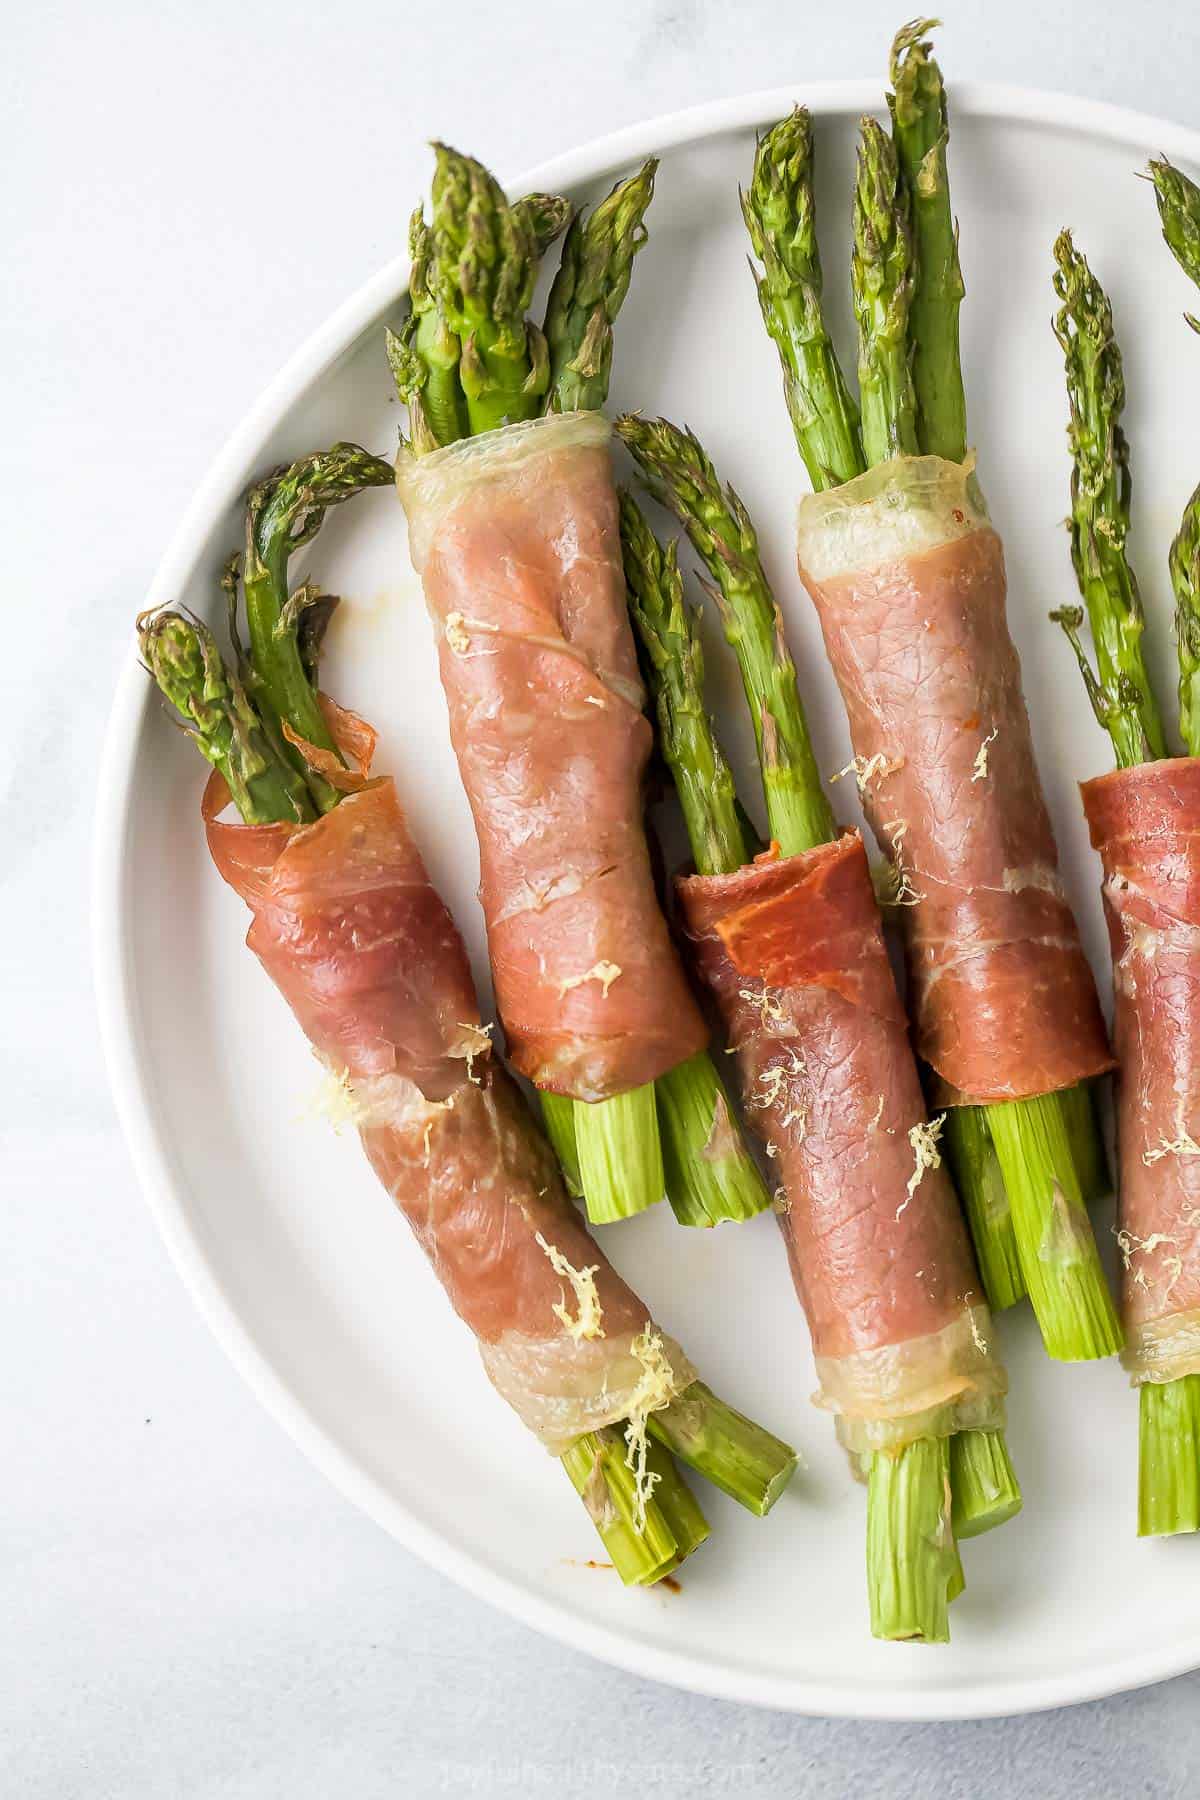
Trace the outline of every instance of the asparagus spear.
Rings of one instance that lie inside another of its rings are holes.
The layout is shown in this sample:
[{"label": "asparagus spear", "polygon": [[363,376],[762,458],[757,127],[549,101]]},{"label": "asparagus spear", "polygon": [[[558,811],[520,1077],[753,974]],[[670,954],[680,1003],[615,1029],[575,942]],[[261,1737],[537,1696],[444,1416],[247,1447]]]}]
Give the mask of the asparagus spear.
[{"label": "asparagus spear", "polygon": [[798,691],[796,671],[785,642],[781,617],[761,564],[756,533],[743,504],[732,487],[722,487],[698,439],[663,420],[649,421],[628,413],[618,420],[617,431],[635,458],[656,497],[675,512],[715,582],[710,591],[719,608],[726,639],[735,650],[754,727],[771,835],[787,855],[834,837],[834,816],[824,793]]},{"label": "asparagus spear", "polygon": [[1188,1374],[1164,1383],[1145,1382],[1139,1389],[1139,1475],[1138,1536],[1159,1536],[1200,1531],[1200,1374]]},{"label": "asparagus spear", "polygon": [[1086,608],[1097,661],[1094,674],[1080,642],[1078,608],[1063,608],[1054,617],[1064,627],[1080,662],[1094,710],[1111,737],[1119,768],[1164,756],[1166,739],[1141,648],[1145,621],[1137,582],[1126,553],[1132,487],[1127,444],[1120,421],[1125,395],[1122,358],[1114,336],[1110,302],[1082,254],[1076,251],[1069,230],[1056,239],[1054,289],[1061,303],[1054,320],[1055,333],[1064,353],[1070,409],[1072,561]]},{"label": "asparagus spear", "polygon": [[821,302],[822,280],[812,189],[813,145],[811,118],[806,108],[798,107],[759,140],[750,187],[739,196],[753,251],[764,270],[760,276],[750,264],[766,329],[777,346],[783,370],[785,396],[796,439],[815,490],[847,482],[864,469],[857,407],[849,392],[824,321]]},{"label": "asparagus spear", "polygon": [[306,784],[267,729],[236,672],[225,663],[213,634],[201,620],[168,610],[151,610],[137,619],[139,646],[145,666],[172,707],[186,722],[185,729],[201,753],[223,776],[233,801],[245,822],[256,824],[286,820],[301,823],[313,820],[317,814]]},{"label": "asparagus spear", "polygon": [[1181,733],[1188,755],[1200,755],[1200,490],[1199,486],[1190,497],[1169,553],[1169,568],[1176,606],[1175,615],[1177,650],[1179,665],[1179,704]]},{"label": "asparagus spear", "polygon": [[510,206],[496,180],[482,164],[443,144],[435,144],[436,166],[433,187],[433,279],[440,307],[462,346],[458,370],[471,436],[511,422],[539,416],[550,379],[545,336],[526,316],[536,279],[538,252],[535,217],[528,207]]},{"label": "asparagus spear", "polygon": [[[285,720],[298,739],[333,752],[337,749],[300,654],[299,608],[290,616],[287,583],[290,556],[315,536],[329,508],[373,486],[389,486],[394,478],[391,465],[352,444],[342,443],[273,472],[251,489],[247,502],[245,548],[242,577],[251,656],[249,685],[268,727],[281,729]],[[336,805],[337,789],[311,769],[296,745],[288,746],[294,767],[304,776],[319,812]]]},{"label": "asparagus spear", "polygon": [[960,463],[966,455],[966,415],[959,342],[959,309],[964,295],[956,228],[951,211],[947,165],[948,111],[941,72],[923,35],[939,22],[921,18],[904,27],[893,42],[891,57],[892,92],[888,96],[900,171],[910,199],[915,261],[914,282],[910,305],[913,380],[920,451]]},{"label": "asparagus spear", "polygon": [[466,397],[459,378],[461,341],[449,321],[434,273],[434,250],[432,236],[421,206],[411,216],[409,235],[411,266],[409,286],[410,311],[399,332],[386,331],[387,353],[399,394],[409,410],[411,445],[420,455],[456,441],[469,433]]},{"label": "asparagus spear", "polygon": [[[1154,187],[1164,238],[1180,266],[1196,286],[1200,286],[1200,187],[1163,157],[1151,160],[1148,172]],[[1200,319],[1185,313],[1185,318],[1194,331],[1200,332]]]},{"label": "asparagus spear", "polygon": [[570,222],[574,209],[566,197],[536,192],[517,201],[513,208],[531,235],[535,259],[539,263]]},{"label": "asparagus spear", "polygon": [[590,214],[577,214],[567,234],[548,304],[544,330],[550,354],[550,388],[547,411],[599,410],[607,398],[613,351],[613,323],[628,291],[634,258],[647,239],[643,218],[652,198],[657,159],[649,158],[636,174],[620,182]]},{"label": "asparagus spear", "polygon": [[[697,872],[707,875],[729,872],[752,860],[753,850],[745,831],[732,773],[713,731],[704,703],[704,659],[697,618],[686,609],[675,542],[661,546],[631,496],[623,491],[620,497],[622,548],[631,614],[651,672],[660,746],[677,790]],[[628,419],[621,418],[616,429],[624,436]]]},{"label": "asparagus spear", "polygon": [[875,120],[866,117],[861,122],[853,216],[851,289],[859,336],[858,366],[864,455],[868,467],[900,455],[916,454],[919,448],[909,317],[914,287],[914,259],[908,191],[902,180],[896,146]]},{"label": "asparagus spear", "polygon": [[[752,715],[765,706],[781,727],[763,735],[770,754],[759,754],[773,835],[787,855],[835,837],[836,826],[817,773],[792,660],[783,634],[781,618],[761,565],[753,525],[733,490],[723,486],[698,440],[662,419],[651,423],[626,414],[617,427],[659,498],[676,513],[714,577],[728,640],[736,651]],[[704,702],[704,667],[697,617],[686,610],[674,547],[664,552],[630,495],[621,495],[622,539],[631,610],[651,670],[661,746],[680,796],[696,868],[706,874],[731,872],[750,859],[732,776],[713,733]],[[946,1559],[941,1531],[929,1537],[929,1516],[940,1516],[951,1487],[945,1454],[931,1455],[925,1444],[872,1460],[890,1465],[869,1481],[868,1580],[874,1630],[881,1636],[941,1636],[955,1558]],[[1014,1515],[1022,1500],[1001,1433],[965,1432],[956,1459],[959,1512],[971,1531],[980,1532]],[[911,1630],[910,1588],[890,1578],[899,1565],[912,1572],[921,1597],[920,1630]],[[795,752],[787,786],[770,779],[785,760],[777,745],[786,741]],[[794,804],[802,790],[807,803],[802,811]]]}]

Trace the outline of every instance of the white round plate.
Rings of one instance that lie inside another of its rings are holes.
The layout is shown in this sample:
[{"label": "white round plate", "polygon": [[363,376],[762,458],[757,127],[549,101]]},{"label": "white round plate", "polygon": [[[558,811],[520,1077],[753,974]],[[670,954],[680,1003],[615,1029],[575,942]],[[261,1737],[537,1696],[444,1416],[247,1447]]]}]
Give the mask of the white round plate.
[{"label": "white round plate", "polygon": [[[116,1101],[145,1190],[181,1272],[221,1341],[275,1416],[349,1497],[436,1567],[531,1625],[633,1671],[717,1696],[816,1713],[915,1719],[1003,1714],[1091,1698],[1200,1666],[1200,1543],[1135,1538],[1136,1404],[1117,1365],[1052,1366],[1023,1307],[1000,1327],[1012,1377],[1010,1441],[1027,1497],[1022,1519],[964,1548],[967,1582],[945,1649],[877,1644],[868,1635],[863,1574],[864,1502],[809,1395],[814,1385],[808,1341],[772,1220],[701,1235],[676,1228],[666,1207],[607,1232],[604,1245],[720,1392],[800,1445],[808,1465],[765,1523],[704,1489],[715,1535],[683,1573],[682,1592],[629,1592],[587,1563],[598,1547],[568,1482],[501,1404],[403,1222],[380,1194],[354,1142],[311,1116],[318,1073],[288,1013],[243,945],[245,913],[209,865],[198,816],[202,770],[131,656],[114,708],[99,794],[95,880],[95,973]],[[985,87],[954,87],[952,169],[968,295],[963,322],[971,437],[1010,562],[1011,612],[1067,879],[1105,987],[1108,955],[1074,783],[1111,763],[1067,647],[1045,613],[1074,596],[1063,518],[1067,505],[1063,364],[1051,331],[1051,240],[1069,222],[1113,295],[1130,388],[1128,423],[1137,482],[1135,544],[1165,696],[1172,691],[1165,548],[1200,467],[1193,422],[1200,408],[1200,349],[1179,316],[1194,297],[1159,240],[1152,194],[1133,175],[1156,150],[1200,166],[1200,138],[1180,128],[1070,99]],[[846,257],[856,118],[883,103],[875,84],[763,92],[636,127],[553,161],[518,183],[589,199],[649,152],[663,156],[649,237],[618,327],[613,407],[639,406],[693,424],[756,518],[791,634],[824,768],[849,760],[843,715],[790,554],[792,508],[805,483],[747,269],[736,187],[749,175],[755,132],[804,97],[816,113],[826,285],[847,356]],[[307,557],[327,587],[348,597],[333,632],[326,685],[382,728],[378,767],[393,772],[436,883],[456,914],[484,978],[474,836],[452,757],[430,636],[395,497],[384,490],[337,509]],[[342,437],[390,455],[398,430],[380,324],[399,313],[408,270],[399,259],[344,306],[288,366],[228,443],[177,532],[148,596],[215,615],[218,569],[240,538],[240,497],[256,472]],[[726,652],[713,642],[720,710],[753,794],[742,711]],[[845,817],[854,804],[846,781],[835,790]]]}]

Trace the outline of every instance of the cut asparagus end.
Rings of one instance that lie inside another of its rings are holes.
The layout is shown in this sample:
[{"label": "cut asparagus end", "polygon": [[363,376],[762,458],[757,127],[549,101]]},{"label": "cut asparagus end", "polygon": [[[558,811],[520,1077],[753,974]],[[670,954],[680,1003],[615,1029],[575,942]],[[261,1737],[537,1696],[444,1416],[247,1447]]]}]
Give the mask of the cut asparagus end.
[{"label": "cut asparagus end", "polygon": [[1165,1383],[1146,1383],[1140,1387],[1138,1536],[1161,1536],[1200,1530],[1200,1374],[1189,1374]]},{"label": "cut asparagus end", "polygon": [[949,1642],[948,1605],[962,1590],[962,1571],[953,1534],[949,1453],[946,1439],[922,1438],[895,1453],[879,1451],[872,1456],[868,1477],[867,1524],[867,1576],[872,1634],[880,1639],[942,1643]]},{"label": "cut asparagus end", "polygon": [[1060,1091],[1035,1098],[987,1105],[985,1114],[1009,1197],[1021,1268],[1048,1355],[1058,1360],[1075,1361],[1103,1358],[1120,1350],[1123,1335],[1084,1204]]},{"label": "cut asparagus end", "polygon": [[619,1428],[608,1427],[580,1438],[559,1459],[580,1496],[624,1585],[651,1585],[676,1568],[709,1534],[707,1521],[668,1454],[652,1445],[647,1456],[647,1471],[657,1478],[640,1517],[634,1475],[626,1460],[626,1446]]},{"label": "cut asparagus end", "polygon": [[952,1523],[956,1540],[978,1536],[1005,1523],[1021,1511],[1023,1501],[1020,1486],[1010,1461],[1004,1431],[971,1429],[958,1432],[950,1441],[950,1473],[952,1496]]},{"label": "cut asparagus end", "polygon": [[964,1208],[986,1297],[994,1313],[1006,1309],[1025,1297],[1026,1287],[1017,1248],[1010,1202],[983,1109],[975,1106],[958,1106],[948,1109],[945,1141],[955,1181]]},{"label": "cut asparagus end", "polygon": [[1112,1194],[1113,1186],[1108,1159],[1099,1123],[1092,1084],[1082,1083],[1061,1091],[1060,1100],[1084,1204],[1089,1205]]},{"label": "cut asparagus end", "polygon": [[770,1207],[770,1195],[735,1118],[710,1054],[705,1050],[657,1079],[655,1090],[667,1195],[679,1224],[706,1229],[725,1221],[739,1222],[750,1218]]},{"label": "cut asparagus end", "polygon": [[600,1225],[636,1215],[665,1197],[665,1180],[654,1084],[650,1083],[596,1103],[574,1102],[574,1111],[579,1177],[590,1222]]},{"label": "cut asparagus end", "polygon": [[660,1476],[654,1487],[654,1500],[676,1539],[676,1568],[710,1536],[711,1528],[702,1509],[666,1448],[651,1441],[647,1446],[646,1467],[648,1474]]},{"label": "cut asparagus end", "polygon": [[580,1169],[575,1118],[575,1101],[570,1097],[539,1091],[538,1095],[546,1134],[558,1159],[568,1191],[576,1198],[582,1197],[584,1191]]},{"label": "cut asparagus end", "polygon": [[697,1381],[667,1407],[650,1414],[647,1421],[649,1432],[689,1466],[758,1517],[765,1517],[790,1481],[799,1462],[796,1452],[787,1444],[721,1400],[704,1383]]}]

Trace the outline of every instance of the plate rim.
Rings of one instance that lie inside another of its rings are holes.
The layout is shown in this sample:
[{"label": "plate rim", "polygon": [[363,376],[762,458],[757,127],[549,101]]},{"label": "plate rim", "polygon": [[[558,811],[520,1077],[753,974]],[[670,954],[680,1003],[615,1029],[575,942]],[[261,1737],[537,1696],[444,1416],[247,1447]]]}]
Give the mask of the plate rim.
[{"label": "plate rim", "polygon": [[[438,1535],[325,1435],[251,1334],[204,1253],[156,1127],[143,1080],[133,984],[133,958],[122,910],[124,854],[135,796],[138,736],[152,694],[134,646],[118,678],[101,754],[92,832],[90,887],[92,973],[103,1054],[118,1119],[141,1189],[176,1269],[216,1339],[263,1405],[338,1490],[410,1551],[469,1592],[544,1635],[634,1674],[702,1695],[805,1715],[912,1722],[1004,1717],[1078,1704],[1155,1683],[1200,1668],[1200,1634],[1156,1653],[1141,1651],[1057,1676],[910,1689],[870,1686],[859,1694],[805,1678],[769,1677],[651,1645],[607,1625],[578,1618],[565,1606]],[[404,290],[410,259],[399,254],[341,303],[287,360],[224,442],[194,493],[153,575],[146,605],[185,586],[215,517],[244,485],[250,458],[302,395]],[[856,79],[778,86],[712,100],[627,125],[549,158],[506,185],[511,193],[569,190],[652,154],[764,125],[791,111],[799,96],[817,118],[883,110],[881,82]],[[1200,130],[1109,103],[1033,87],[968,82],[953,84],[956,114],[1086,133],[1143,150],[1148,146],[1200,166]]]}]

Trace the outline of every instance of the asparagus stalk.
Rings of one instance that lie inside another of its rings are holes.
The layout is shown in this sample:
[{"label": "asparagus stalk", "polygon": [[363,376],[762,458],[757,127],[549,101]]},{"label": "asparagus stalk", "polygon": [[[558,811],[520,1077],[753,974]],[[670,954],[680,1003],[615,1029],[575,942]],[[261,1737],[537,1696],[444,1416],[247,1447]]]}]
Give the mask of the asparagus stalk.
[{"label": "asparagus stalk", "polygon": [[570,222],[574,210],[572,204],[566,197],[536,192],[516,201],[513,209],[530,234],[535,259],[539,263]]},{"label": "asparagus stalk", "polygon": [[550,357],[549,411],[599,410],[607,398],[613,352],[613,323],[628,291],[634,258],[647,240],[644,216],[652,198],[657,159],[650,158],[636,174],[618,183],[590,215],[577,214],[568,232],[548,303],[544,330]]},{"label": "asparagus stalk", "polygon": [[579,1177],[590,1223],[609,1223],[636,1215],[666,1197],[666,1180],[654,1081],[591,1104],[574,1103],[574,1118]]},{"label": "asparagus stalk", "polygon": [[668,1406],[648,1416],[648,1429],[665,1447],[760,1518],[768,1513],[794,1475],[798,1459],[791,1447],[719,1399],[705,1384],[696,1381]]},{"label": "asparagus stalk", "polygon": [[[330,508],[373,486],[390,486],[394,473],[390,465],[353,444],[340,443],[271,474],[252,488],[247,501],[245,548],[242,579],[250,648],[250,686],[264,720],[281,731],[285,721],[298,739],[333,752],[336,747],[301,655],[299,618],[302,608],[289,608],[288,569],[291,553],[312,540]],[[325,812],[337,803],[337,789],[312,770],[299,749],[292,743],[288,751],[298,772],[304,775],[318,811]]]},{"label": "asparagus stalk", "polygon": [[1078,608],[1062,608],[1053,616],[1065,629],[1080,662],[1094,710],[1112,740],[1118,767],[1128,767],[1166,755],[1164,732],[1143,653],[1144,614],[1137,582],[1126,552],[1132,486],[1127,445],[1120,421],[1125,395],[1122,359],[1115,337],[1109,299],[1066,230],[1056,239],[1054,289],[1061,303],[1054,320],[1055,333],[1064,353],[1070,409],[1068,436],[1072,458],[1071,499],[1071,549],[1076,578],[1085,604],[1097,663],[1093,674],[1080,641]]},{"label": "asparagus stalk", "polygon": [[949,1441],[950,1479],[952,1494],[952,1521],[955,1538],[961,1540],[982,1534],[1007,1522],[1021,1510],[1022,1502],[1021,1491],[1009,1457],[1004,1433],[1000,1431],[971,1430],[958,1432]]},{"label": "asparagus stalk", "polygon": [[1027,1292],[1013,1229],[1011,1203],[983,1107],[958,1106],[947,1109],[945,1133],[946,1152],[964,1207],[987,1300],[994,1312],[1016,1304]]},{"label": "asparagus stalk", "polygon": [[1200,1531],[1200,1375],[1189,1374],[1164,1383],[1145,1383],[1140,1387],[1138,1536],[1157,1536]]},{"label": "asparagus stalk", "polygon": [[421,206],[411,216],[409,235],[411,266],[409,285],[410,311],[399,332],[386,331],[387,353],[399,394],[409,410],[411,444],[419,455],[459,440],[469,433],[466,397],[459,378],[461,343],[446,314],[435,272],[433,239]]},{"label": "asparagus stalk", "polygon": [[914,256],[908,191],[902,179],[896,146],[875,120],[866,117],[861,123],[854,202],[851,289],[859,336],[858,366],[864,455],[868,466],[919,451],[909,318],[914,292]]},{"label": "asparagus stalk", "polygon": [[[1027,1292],[1012,1221],[1012,1206],[984,1108],[971,1106],[949,1108],[944,1142],[957,1185],[966,1210],[988,1303],[995,1312],[1017,1303]],[[1085,1206],[1111,1192],[1111,1181],[1089,1085],[1079,1084],[1056,1095],[1070,1147],[1070,1158]]]},{"label": "asparagus stalk", "polygon": [[435,144],[436,166],[433,187],[433,269],[438,303],[462,347],[457,371],[464,395],[470,435],[477,435],[507,423],[539,416],[549,384],[549,363],[544,334],[526,317],[536,279],[539,238],[536,219],[529,206],[510,206],[499,184],[482,164],[443,144]]},{"label": "asparagus stalk", "polygon": [[[1172,165],[1164,156],[1150,161],[1148,173],[1154,187],[1164,239],[1180,266],[1194,284],[1200,287],[1200,187]],[[1186,320],[1194,331],[1200,332],[1200,319],[1185,313]]]},{"label": "asparagus stalk", "polygon": [[1198,486],[1186,505],[1179,530],[1170,547],[1169,566],[1175,601],[1176,640],[1179,669],[1179,700],[1180,730],[1188,755],[1200,755],[1200,490]]},{"label": "asparagus stalk", "polygon": [[760,276],[750,264],[766,329],[777,346],[783,371],[785,396],[797,443],[815,491],[842,484],[864,470],[858,409],[848,389],[825,324],[821,302],[822,278],[812,189],[813,141],[811,118],[806,108],[798,107],[759,140],[750,187],[739,196],[754,255],[764,267]]},{"label": "asparagus stalk", "polygon": [[923,1438],[896,1454],[878,1452],[872,1457],[868,1478],[867,1546],[868,1592],[873,1636],[891,1640],[944,1643],[949,1641],[948,1604],[962,1591],[963,1576],[954,1536],[949,1448],[946,1439]]},{"label": "asparagus stalk", "polygon": [[577,1440],[559,1459],[585,1506],[624,1585],[651,1585],[668,1575],[710,1535],[706,1519],[668,1456],[651,1445],[645,1460],[654,1491],[639,1501],[636,1481],[627,1459],[625,1442],[619,1429],[608,1427]]},{"label": "asparagus stalk", "polygon": [[947,164],[948,112],[942,75],[924,36],[938,21],[921,18],[904,27],[894,40],[891,56],[892,91],[888,97],[901,176],[910,199],[915,259],[914,282],[910,305],[913,385],[916,403],[918,440],[921,452],[961,463],[966,454],[966,415],[959,340],[959,310],[964,294],[956,227],[951,210]]},{"label": "asparagus stalk", "polygon": [[[697,872],[708,875],[732,871],[752,860],[753,849],[745,828],[732,773],[713,732],[704,704],[704,660],[697,616],[686,609],[675,542],[662,548],[630,494],[620,493],[620,519],[623,555],[631,615],[650,670],[658,724],[658,741],[676,786]],[[623,434],[626,421],[621,419],[617,430]]]},{"label": "asparagus stalk", "polygon": [[246,823],[263,824],[285,820],[300,823],[313,820],[317,815],[306,784],[267,729],[237,674],[223,659],[213,633],[201,620],[161,608],[144,613],[137,621],[139,646],[146,668],[171,706],[186,720],[185,729],[201,753],[222,774],[234,803]]},{"label": "asparagus stalk", "polygon": [[[752,856],[729,767],[714,739],[702,707],[703,652],[686,616],[675,545],[663,551],[628,493],[620,494],[621,535],[631,606],[645,655],[654,666],[655,703],[660,716],[659,739],[686,814],[697,868],[703,873],[740,866]],[[763,1211],[770,1199],[739,1131],[714,1129],[733,1120],[728,1096],[707,1051],[660,1078],[656,1084],[670,1199],[681,1224],[706,1225],[744,1216],[749,1205]],[[642,595],[654,600],[654,611],[637,613]],[[661,721],[664,707],[673,714],[667,726]]]},{"label": "asparagus stalk", "polygon": [[577,1198],[582,1198],[584,1193],[575,1125],[574,1101],[569,1097],[539,1090],[538,1098],[546,1134],[558,1158],[568,1191]]},{"label": "asparagus stalk", "polygon": [[719,483],[712,464],[694,434],[682,432],[665,420],[647,421],[628,413],[616,425],[656,496],[676,514],[713,578],[712,596],[718,605],[726,638],[736,654],[753,723],[771,835],[788,855],[830,840],[836,832],[832,811],[823,789],[798,690],[796,671],[785,641],[780,614],[762,567],[755,530],[736,491]]}]

